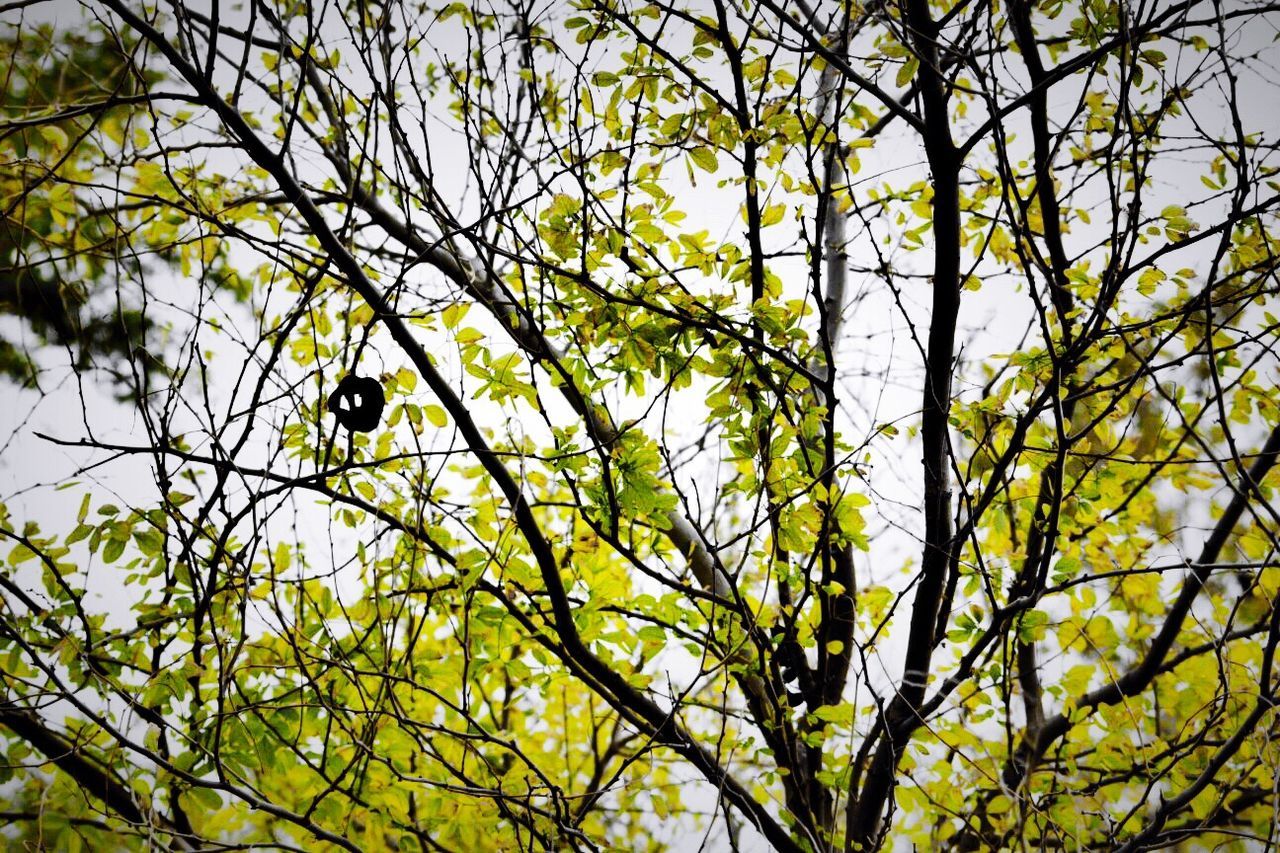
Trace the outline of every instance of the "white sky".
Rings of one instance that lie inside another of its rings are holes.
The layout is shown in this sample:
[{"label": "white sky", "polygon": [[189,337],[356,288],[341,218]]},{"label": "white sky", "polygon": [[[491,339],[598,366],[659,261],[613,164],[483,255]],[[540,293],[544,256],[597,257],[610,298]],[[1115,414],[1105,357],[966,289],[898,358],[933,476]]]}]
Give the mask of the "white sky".
[{"label": "white sky", "polygon": [[[101,440],[140,443],[147,439],[135,415],[111,397],[111,389],[88,381],[79,386],[64,369],[53,368],[43,378],[45,395],[0,385],[0,493],[18,521],[35,519],[48,531],[70,529],[80,502],[80,490],[57,490],[80,466],[103,457],[75,449],[54,447],[34,436],[39,431],[74,440],[85,435],[87,423]],[[850,281],[850,296],[857,300],[846,321],[841,363],[849,407],[847,437],[857,442],[881,423],[913,424],[919,404],[919,357],[888,291],[877,282],[854,277]],[[907,560],[918,560],[919,447],[904,431],[897,439],[877,438],[870,484],[877,494],[872,553],[858,555],[859,584],[886,583],[899,588],[910,576],[900,571]],[[1025,288],[1005,279],[987,284],[979,293],[965,293],[959,338],[964,360],[974,360],[1015,347],[1031,306]],[[741,230],[736,200],[713,189],[714,181],[703,178],[697,187],[688,186],[681,169],[669,169],[667,187],[712,235],[730,237]],[[899,127],[864,155],[859,181],[906,183],[926,177],[922,149]],[[94,470],[81,478],[122,506],[151,501],[156,490],[147,458],[133,457]],[[1240,77],[1246,103],[1259,105],[1244,118],[1269,141],[1280,142],[1280,119],[1274,85],[1277,69],[1272,63],[1257,63]],[[1172,162],[1158,175],[1146,209],[1152,212],[1202,192],[1197,154],[1190,162]],[[121,587],[115,567],[86,566],[90,588],[100,596],[102,610],[124,614],[137,592]],[[203,341],[219,355],[212,363],[213,398],[226,403],[225,382],[237,372],[244,355],[226,342]],[[911,318],[920,331],[927,329],[928,289],[922,281],[906,284]],[[1256,26],[1237,35],[1238,51],[1254,50],[1270,43],[1275,33]],[[925,250],[912,254],[893,247],[894,262],[913,272],[927,271],[929,253]],[[79,5],[60,0],[38,8],[62,22],[79,20]],[[878,647],[887,674],[897,679],[900,641]],[[441,194],[467,207],[461,182],[449,186],[450,172],[440,172]],[[442,138],[433,140],[435,158],[465,155],[458,142]],[[1211,126],[1222,119],[1221,102],[1211,99],[1197,118]],[[790,271],[784,261],[773,265],[786,279],[804,283],[803,262],[797,260]],[[155,276],[152,280],[179,294],[194,292],[188,283]],[[621,405],[621,418],[641,415],[645,406],[635,400]],[[665,423],[676,430],[689,420],[681,407]],[[1066,107],[1075,96],[1060,90],[1050,109]],[[867,246],[855,243],[850,253],[860,262],[871,256]],[[681,405],[697,403],[698,388],[678,398]],[[1068,248],[1083,244],[1083,229],[1069,238]],[[46,350],[42,363],[58,364],[58,353]],[[1205,506],[1187,507],[1191,516],[1205,518]],[[488,405],[491,423],[502,423],[502,414]],[[1021,134],[1014,147],[1029,148],[1029,134]],[[467,324],[480,325],[478,307],[468,315]],[[446,373],[458,374],[458,363],[446,361]],[[333,529],[320,527],[320,548]],[[3,320],[6,334],[17,327],[13,320]],[[1194,258],[1170,266],[1198,266]],[[969,390],[962,381],[956,389],[962,396]],[[527,420],[525,428],[540,432],[538,425]],[[1186,546],[1199,548],[1194,534]],[[401,362],[389,359],[386,366],[393,369]],[[1210,222],[1208,213],[1192,217]],[[1272,363],[1272,381],[1280,380]]]}]

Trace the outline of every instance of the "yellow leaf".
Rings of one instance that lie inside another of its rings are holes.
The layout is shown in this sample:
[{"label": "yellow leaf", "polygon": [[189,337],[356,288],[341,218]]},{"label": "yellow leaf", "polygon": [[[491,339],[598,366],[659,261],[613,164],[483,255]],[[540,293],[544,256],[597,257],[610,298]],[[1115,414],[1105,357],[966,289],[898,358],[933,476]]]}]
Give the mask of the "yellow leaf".
[{"label": "yellow leaf", "polygon": [[452,329],[458,324],[468,311],[470,306],[469,303],[453,303],[442,310],[441,314],[442,320],[446,328]]},{"label": "yellow leaf", "polygon": [[783,203],[767,206],[761,217],[761,227],[768,227],[781,221],[786,213],[786,205]]}]

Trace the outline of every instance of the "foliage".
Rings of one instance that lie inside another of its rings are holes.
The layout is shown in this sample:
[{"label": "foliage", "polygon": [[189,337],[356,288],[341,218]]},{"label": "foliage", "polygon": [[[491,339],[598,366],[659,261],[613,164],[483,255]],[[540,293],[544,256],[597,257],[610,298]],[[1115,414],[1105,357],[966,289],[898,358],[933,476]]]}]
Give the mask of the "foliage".
[{"label": "foliage", "polygon": [[[149,375],[160,365],[139,352],[153,324],[118,281],[140,276],[144,241],[133,239],[127,210],[139,205],[121,200],[101,183],[103,171],[131,155],[130,146],[146,147],[149,135],[136,107],[145,102],[146,84],[159,82],[155,74],[142,75],[130,65],[129,48],[104,36],[40,26],[16,28],[2,39],[6,84],[0,109],[5,121],[0,146],[0,195],[6,200],[0,230],[0,311],[23,318],[34,337],[0,338],[0,373],[24,385],[37,385],[39,370],[31,352],[38,344],[57,344],[72,350],[76,367],[83,372],[104,356],[107,369],[126,384],[132,376],[120,372],[132,354],[138,356],[133,365]],[[105,298],[114,282],[114,298]]]},{"label": "foliage", "polygon": [[[7,566],[0,578],[0,768],[14,843],[79,848],[489,849],[746,847],[805,850],[1057,848],[1113,850],[1274,840],[1280,573],[1275,463],[1280,449],[1274,116],[1249,102],[1264,91],[1277,12],[1265,3],[823,3],[344,3],[146,4],[101,0],[74,23],[37,0],[4,6],[9,75],[3,102],[0,286],[52,295],[3,300],[48,341],[84,339],[147,379],[131,406],[91,412],[46,440],[76,455],[86,476],[64,484],[76,517],[33,517],[17,499],[0,506]],[[371,432],[339,430],[325,405],[341,377],[380,376],[387,415]],[[3,370],[30,378],[49,355],[6,341]],[[116,288],[101,336],[77,312]]]}]

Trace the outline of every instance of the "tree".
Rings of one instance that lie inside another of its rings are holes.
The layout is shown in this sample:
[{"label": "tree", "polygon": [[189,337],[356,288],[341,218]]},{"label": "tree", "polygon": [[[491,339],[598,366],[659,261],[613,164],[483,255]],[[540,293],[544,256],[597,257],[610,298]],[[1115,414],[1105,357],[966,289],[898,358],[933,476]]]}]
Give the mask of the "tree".
[{"label": "tree", "polygon": [[0,311],[21,318],[27,335],[0,338],[0,374],[23,385],[39,386],[39,371],[31,351],[51,343],[69,350],[79,373],[100,366],[129,391],[140,377],[125,366],[150,376],[161,364],[143,355],[152,323],[129,283],[142,277],[144,259],[174,260],[173,246],[125,239],[122,230],[128,228],[126,211],[139,205],[104,197],[99,188],[82,182],[107,162],[128,163],[130,145],[147,146],[149,139],[137,106],[146,103],[146,83],[158,80],[131,68],[129,46],[96,33],[40,26],[16,27],[3,38],[6,85],[0,109],[6,120],[0,147],[5,157],[0,179],[6,201],[0,233]]},{"label": "tree", "polygon": [[[476,850],[689,847],[867,851],[908,841],[926,849],[1135,849],[1275,841],[1279,546],[1275,119],[1265,108],[1279,10],[1270,3],[787,2],[347,3],[146,4],[99,0],[69,23],[37,0],[3,6],[12,44],[59,27],[101,36],[69,41],[70,57],[117,57],[114,84],[68,88],[65,103],[7,87],[5,181],[38,172],[6,211],[4,257],[29,256],[32,214],[48,215],[40,245],[101,232],[117,259],[159,254],[167,265],[81,265],[87,284],[118,274],[149,307],[148,347],[123,354],[164,364],[134,398],[44,437],[83,465],[76,520],[29,517],[13,499],[0,512],[10,568],[0,579],[0,722],[12,838],[30,845]],[[344,375],[378,378],[387,415],[370,433],[339,429],[325,403]],[[14,50],[9,79],[49,76],[40,56]]]}]

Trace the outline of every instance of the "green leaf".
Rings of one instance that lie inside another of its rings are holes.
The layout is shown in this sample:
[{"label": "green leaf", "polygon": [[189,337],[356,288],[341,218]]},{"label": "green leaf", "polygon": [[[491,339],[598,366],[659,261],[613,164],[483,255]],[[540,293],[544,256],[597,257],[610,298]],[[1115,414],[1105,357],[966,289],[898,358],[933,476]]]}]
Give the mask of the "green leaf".
[{"label": "green leaf", "polygon": [[1018,637],[1024,642],[1032,642],[1043,640],[1046,634],[1046,627],[1049,622],[1048,614],[1039,610],[1028,610],[1019,617],[1018,624]]},{"label": "green leaf", "polygon": [[102,558],[104,562],[110,564],[115,562],[123,553],[125,549],[125,540],[116,538],[112,538],[107,540],[102,550]]},{"label": "green leaf", "polygon": [[897,73],[895,80],[895,84],[899,87],[904,87],[914,78],[919,66],[919,61],[917,57],[911,56],[902,65]]},{"label": "green leaf", "polygon": [[710,148],[704,147],[700,147],[690,150],[689,155],[693,162],[702,170],[713,174],[720,167],[716,155]]},{"label": "green leaf", "polygon": [[423,407],[423,411],[428,421],[438,428],[445,428],[448,424],[448,416],[445,410],[440,406],[433,404],[428,404]]}]

